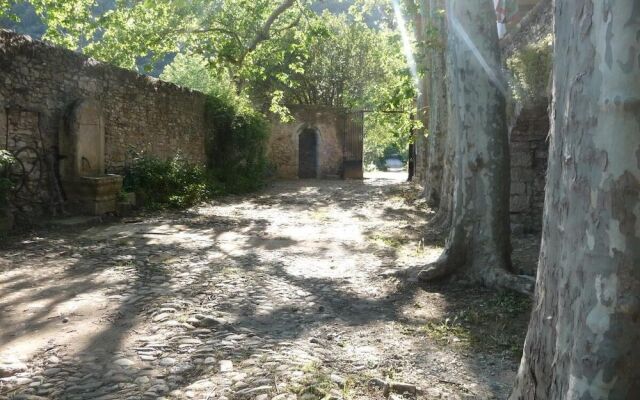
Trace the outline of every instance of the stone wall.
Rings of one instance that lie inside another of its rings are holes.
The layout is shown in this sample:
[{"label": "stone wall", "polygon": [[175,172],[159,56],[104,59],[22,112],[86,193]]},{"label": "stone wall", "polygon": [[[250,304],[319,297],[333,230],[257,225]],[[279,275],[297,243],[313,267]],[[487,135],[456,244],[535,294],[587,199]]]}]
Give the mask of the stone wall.
[{"label": "stone wall", "polygon": [[515,230],[530,232],[536,232],[541,230],[544,203],[545,183],[548,153],[548,143],[547,138],[550,124],[546,105],[540,105],[536,107],[529,107],[522,110],[510,132],[511,178],[511,198],[510,203],[511,221]]},{"label": "stone wall", "polygon": [[[101,105],[105,121],[105,172],[118,172],[124,167],[132,151],[144,151],[153,156],[168,159],[179,152],[191,161],[201,163],[205,162],[205,95],[88,58],[79,54],[0,29],[0,147],[17,154],[20,164],[17,173],[25,183],[22,196],[31,200],[32,205],[20,204],[30,213],[39,208],[55,209],[61,200],[57,190],[58,136],[71,105],[79,99],[88,98],[94,99]],[[36,193],[35,197],[26,188]]]},{"label": "stone wall", "polygon": [[[511,195],[510,208],[512,225],[516,231],[537,232],[541,230],[544,204],[545,181],[548,155],[548,138],[550,123],[548,112],[551,93],[547,91],[511,107],[509,125],[511,164]],[[538,43],[552,33],[553,19],[552,0],[540,0],[520,22],[501,42],[503,62],[520,50],[531,44]]]},{"label": "stone wall", "polygon": [[293,118],[293,122],[283,123],[276,115],[271,118],[271,133],[269,141],[267,155],[274,171],[275,177],[283,179],[297,179],[299,171],[299,135],[306,129],[312,129],[317,132],[318,140],[317,154],[318,158],[318,178],[337,178],[341,172],[343,157],[341,131],[340,127],[343,122],[340,110],[328,107],[318,106],[292,106],[291,110]]}]

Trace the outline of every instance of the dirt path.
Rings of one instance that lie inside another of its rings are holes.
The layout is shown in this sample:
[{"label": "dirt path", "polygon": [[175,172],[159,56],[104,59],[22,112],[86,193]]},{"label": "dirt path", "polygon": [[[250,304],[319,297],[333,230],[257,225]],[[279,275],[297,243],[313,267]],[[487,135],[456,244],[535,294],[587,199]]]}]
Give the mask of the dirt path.
[{"label": "dirt path", "polygon": [[[439,239],[421,240],[430,212],[417,198],[416,190],[402,181],[404,175],[388,173],[369,177],[365,182],[311,181],[277,183],[256,196],[226,198],[212,204],[182,212],[162,213],[104,226],[42,232],[10,245],[0,253],[0,398],[95,399],[185,398],[204,399],[368,399],[385,398],[377,386],[394,381],[417,385],[417,393],[407,398],[504,398],[508,393],[526,323],[527,302],[516,296],[454,286],[420,288],[409,280],[418,265],[436,258],[440,254]],[[400,398],[401,387],[391,387],[391,398]]]}]

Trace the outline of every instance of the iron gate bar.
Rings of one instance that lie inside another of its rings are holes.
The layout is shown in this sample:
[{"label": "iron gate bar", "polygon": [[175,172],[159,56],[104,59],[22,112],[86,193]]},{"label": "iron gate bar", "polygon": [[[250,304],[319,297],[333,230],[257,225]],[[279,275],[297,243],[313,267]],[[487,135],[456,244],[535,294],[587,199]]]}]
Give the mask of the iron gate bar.
[{"label": "iron gate bar", "polygon": [[363,110],[344,111],[343,118],[343,156],[342,179],[364,179],[363,153],[364,137],[364,113],[371,113],[407,114],[410,111],[400,110],[381,110],[361,109]]},{"label": "iron gate bar", "polygon": [[343,148],[343,167],[342,175],[344,179],[363,179],[364,175],[363,166],[363,151],[364,129],[364,111],[359,111],[345,112],[344,117]]}]

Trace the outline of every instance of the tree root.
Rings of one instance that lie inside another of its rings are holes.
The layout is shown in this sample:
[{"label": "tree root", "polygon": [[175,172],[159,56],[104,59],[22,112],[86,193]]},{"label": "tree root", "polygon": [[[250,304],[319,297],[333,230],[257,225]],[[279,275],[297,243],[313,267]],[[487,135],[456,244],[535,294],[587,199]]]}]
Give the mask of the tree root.
[{"label": "tree root", "polygon": [[496,275],[493,280],[493,284],[489,283],[490,286],[495,286],[515,291],[533,297],[536,281],[534,277],[523,275],[516,275],[504,270],[497,270]]},{"label": "tree root", "polygon": [[529,296],[533,296],[535,285],[535,278],[524,275],[517,275],[510,273],[505,268],[492,267],[478,271],[467,270],[467,273],[458,273],[461,269],[461,263],[455,262],[449,257],[443,255],[437,261],[426,266],[423,270],[418,273],[417,279],[421,282],[427,282],[436,281],[451,276],[458,275],[466,281],[476,282],[486,287],[501,288],[515,291]]},{"label": "tree root", "polygon": [[446,254],[442,254],[438,260],[433,263],[427,265],[423,270],[418,273],[418,280],[423,282],[427,282],[441,279],[454,274],[458,269],[461,264],[460,262],[455,262],[451,257]]},{"label": "tree root", "polygon": [[444,232],[448,231],[451,225],[451,213],[447,210],[440,208],[432,218],[429,222],[429,226],[433,229],[437,231]]}]

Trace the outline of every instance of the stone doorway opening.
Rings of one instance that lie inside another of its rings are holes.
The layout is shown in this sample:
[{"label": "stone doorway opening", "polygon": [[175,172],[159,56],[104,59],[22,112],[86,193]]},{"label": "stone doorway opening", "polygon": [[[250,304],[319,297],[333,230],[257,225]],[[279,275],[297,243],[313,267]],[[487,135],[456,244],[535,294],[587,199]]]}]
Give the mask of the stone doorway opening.
[{"label": "stone doorway opening", "polygon": [[318,135],[316,129],[310,128],[304,128],[299,136],[299,166],[298,177],[302,179],[314,179],[318,177]]}]

